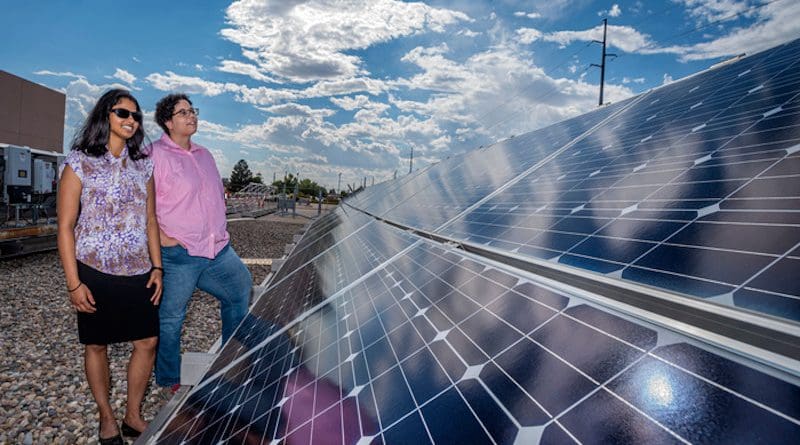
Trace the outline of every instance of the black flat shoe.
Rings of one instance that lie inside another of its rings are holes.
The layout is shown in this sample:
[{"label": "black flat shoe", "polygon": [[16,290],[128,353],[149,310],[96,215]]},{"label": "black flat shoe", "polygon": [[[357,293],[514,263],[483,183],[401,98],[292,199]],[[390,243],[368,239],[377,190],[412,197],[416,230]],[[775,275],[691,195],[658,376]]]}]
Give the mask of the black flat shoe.
[{"label": "black flat shoe", "polygon": [[123,421],[121,427],[121,434],[127,437],[135,438],[140,436],[142,432],[135,429]]},{"label": "black flat shoe", "polygon": [[98,437],[99,443],[101,445],[124,445],[123,437],[119,434],[113,437],[107,438],[102,438],[98,433]]}]

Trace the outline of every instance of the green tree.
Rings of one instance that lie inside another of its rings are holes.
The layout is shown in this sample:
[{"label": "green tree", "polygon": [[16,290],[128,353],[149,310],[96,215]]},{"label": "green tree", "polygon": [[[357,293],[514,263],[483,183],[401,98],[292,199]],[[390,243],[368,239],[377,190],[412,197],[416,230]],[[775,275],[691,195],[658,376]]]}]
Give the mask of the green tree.
[{"label": "green tree", "polygon": [[244,159],[240,159],[233,168],[230,178],[229,192],[235,193],[243,188],[253,180],[253,175],[247,163]]},{"label": "green tree", "polygon": [[316,196],[319,188],[319,185],[315,182],[307,178],[303,178],[299,183],[299,193],[306,195],[312,196]]},{"label": "green tree", "polygon": [[286,193],[293,193],[295,184],[297,181],[293,174],[289,173],[283,180],[277,180],[271,184],[275,186],[278,192],[283,192],[284,183],[286,186]]},{"label": "green tree", "polygon": [[281,180],[275,180],[272,184],[279,193],[283,191],[284,183],[286,186],[286,193],[289,194],[294,193],[296,184],[298,187],[298,195],[305,197],[317,197],[321,189],[324,197],[326,189],[314,181],[308,178],[303,178],[298,181],[299,178],[290,173]]}]

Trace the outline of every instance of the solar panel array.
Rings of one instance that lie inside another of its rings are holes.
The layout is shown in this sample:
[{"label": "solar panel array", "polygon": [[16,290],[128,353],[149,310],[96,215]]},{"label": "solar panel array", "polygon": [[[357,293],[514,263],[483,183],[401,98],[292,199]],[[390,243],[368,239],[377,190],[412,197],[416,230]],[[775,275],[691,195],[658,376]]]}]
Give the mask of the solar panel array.
[{"label": "solar panel array", "polygon": [[461,248],[468,245],[525,261],[542,261],[608,280],[636,283],[766,316],[797,322],[798,281],[795,277],[800,250],[800,40],[700,74],[578,118],[443,161],[416,173],[366,190],[312,225],[202,380],[150,443],[578,443],[637,442],[792,443],[800,434],[800,369],[779,369],[614,307],[587,293]]},{"label": "solar panel array", "polygon": [[553,151],[575,139],[602,121],[625,107],[629,100],[539,130],[497,143],[489,147],[469,152],[462,156],[448,159],[433,167],[420,172],[410,180],[387,183],[385,189],[372,191],[368,196],[347,203],[374,215],[378,215],[407,226],[425,230],[435,229],[528,169],[547,158]]},{"label": "solar panel array", "polygon": [[562,263],[685,294],[800,321],[800,280],[788,279],[787,271],[800,269],[800,89],[800,57],[795,43],[652,92],[547,163],[455,219],[438,233],[452,238]]}]

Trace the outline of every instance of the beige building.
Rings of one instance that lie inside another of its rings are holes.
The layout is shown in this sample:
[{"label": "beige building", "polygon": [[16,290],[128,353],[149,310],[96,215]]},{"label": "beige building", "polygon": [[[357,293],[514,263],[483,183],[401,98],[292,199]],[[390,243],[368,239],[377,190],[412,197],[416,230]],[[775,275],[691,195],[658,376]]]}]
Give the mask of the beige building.
[{"label": "beige building", "polygon": [[66,96],[62,93],[24,79],[4,71],[0,70],[0,143],[22,146],[26,146],[36,149],[53,151],[63,153],[63,140]]}]

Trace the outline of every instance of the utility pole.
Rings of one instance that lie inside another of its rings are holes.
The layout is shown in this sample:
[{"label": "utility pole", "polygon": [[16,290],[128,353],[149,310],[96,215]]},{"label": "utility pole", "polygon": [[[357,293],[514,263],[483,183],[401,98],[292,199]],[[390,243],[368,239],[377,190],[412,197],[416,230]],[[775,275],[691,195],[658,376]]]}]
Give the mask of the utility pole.
[{"label": "utility pole", "polygon": [[[295,182],[294,194],[292,202],[292,210],[293,208],[292,216],[295,217],[296,215],[296,208],[299,192],[299,182]],[[298,175],[299,177],[299,172]]]},{"label": "utility pole", "polygon": [[603,40],[601,41],[593,40],[593,43],[598,43],[602,44],[602,49],[601,64],[591,64],[590,66],[598,67],[601,69],[599,101],[598,105],[601,106],[603,105],[603,101],[604,81],[605,75],[606,57],[617,57],[616,54],[606,54],[607,18],[603,20]]},{"label": "utility pole", "polygon": [[412,172],[413,164],[413,147],[412,145],[411,150],[409,165],[409,174],[413,173]]},{"label": "utility pole", "polygon": [[283,184],[283,188],[281,197],[279,197],[279,206],[281,215],[285,215],[287,212],[288,208],[288,204],[286,190],[286,175],[284,178]]},{"label": "utility pole", "polygon": [[338,192],[341,196],[341,177],[342,173],[340,172],[339,171],[338,177],[337,194]]}]

